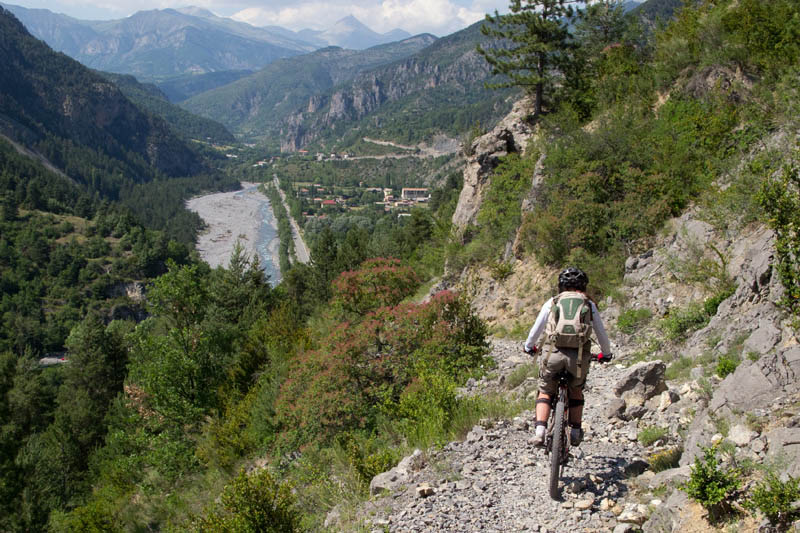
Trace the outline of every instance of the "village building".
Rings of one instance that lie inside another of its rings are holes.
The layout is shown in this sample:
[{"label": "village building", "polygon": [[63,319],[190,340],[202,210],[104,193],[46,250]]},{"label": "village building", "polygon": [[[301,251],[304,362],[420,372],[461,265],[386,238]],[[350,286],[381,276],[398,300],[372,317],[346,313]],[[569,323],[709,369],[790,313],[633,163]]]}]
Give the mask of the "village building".
[{"label": "village building", "polygon": [[430,199],[427,188],[402,188],[401,193],[401,198],[404,200],[421,202],[426,201]]}]

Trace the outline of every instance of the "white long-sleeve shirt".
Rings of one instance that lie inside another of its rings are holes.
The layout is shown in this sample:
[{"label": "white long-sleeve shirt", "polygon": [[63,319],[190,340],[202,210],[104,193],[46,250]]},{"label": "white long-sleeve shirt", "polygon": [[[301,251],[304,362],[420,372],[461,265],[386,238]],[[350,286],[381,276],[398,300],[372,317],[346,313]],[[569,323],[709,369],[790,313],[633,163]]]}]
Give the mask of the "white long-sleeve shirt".
[{"label": "white long-sleeve shirt", "polygon": [[[553,303],[553,298],[550,298],[544,305],[540,311],[535,322],[530,331],[524,346],[529,350],[532,349],[545,329],[547,322]],[[592,314],[592,326],[603,353],[608,354],[612,353],[611,345],[598,310],[595,304],[590,299],[590,303]]]}]

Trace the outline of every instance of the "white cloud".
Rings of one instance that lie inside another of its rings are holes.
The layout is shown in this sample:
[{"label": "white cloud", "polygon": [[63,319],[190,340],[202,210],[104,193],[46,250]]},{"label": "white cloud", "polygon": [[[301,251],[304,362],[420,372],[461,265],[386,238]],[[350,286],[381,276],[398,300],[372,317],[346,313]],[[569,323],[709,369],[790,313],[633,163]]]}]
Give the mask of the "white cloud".
[{"label": "white cloud", "polygon": [[234,14],[232,18],[255,25],[264,26],[274,24],[297,30],[305,28],[322,29],[329,27],[336,21],[348,15],[353,15],[368,27],[378,32],[386,32],[396,28],[401,28],[413,34],[428,32],[442,36],[458,30],[483,18],[486,11],[458,5],[451,0],[384,0],[380,3],[361,2],[357,3],[344,1],[335,3],[314,1],[281,8],[251,7]]},{"label": "white cloud", "polygon": [[41,7],[80,18],[108,19],[126,17],[140,10],[175,8],[191,5],[207,9],[221,16],[228,16],[259,26],[275,24],[296,30],[305,28],[326,29],[342,17],[353,15],[373,30],[383,32],[398,28],[414,33],[430,32],[440,36],[447,35],[483,18],[484,14],[498,9],[502,12],[507,9],[508,0],[268,0],[8,0],[9,2],[30,7]]}]

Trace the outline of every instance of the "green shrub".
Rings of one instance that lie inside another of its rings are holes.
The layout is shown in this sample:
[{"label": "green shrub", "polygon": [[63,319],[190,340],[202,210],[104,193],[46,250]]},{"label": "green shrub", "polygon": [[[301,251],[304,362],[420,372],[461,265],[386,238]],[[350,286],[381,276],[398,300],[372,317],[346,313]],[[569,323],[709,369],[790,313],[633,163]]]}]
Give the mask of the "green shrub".
[{"label": "green shrub", "polygon": [[733,498],[740,485],[740,476],[736,470],[721,468],[717,455],[717,445],[706,448],[702,448],[703,456],[696,457],[694,464],[691,468],[690,478],[682,488],[688,496],[698,502],[709,514],[710,522],[715,523],[731,514]]},{"label": "green shrub", "polygon": [[503,261],[493,262],[490,268],[491,275],[494,280],[502,282],[514,273],[514,266],[512,262]]},{"label": "green shrub", "polygon": [[368,484],[373,477],[390,469],[400,458],[398,451],[377,441],[374,437],[370,438],[363,437],[353,434],[349,434],[343,437],[343,446],[348,464],[357,472],[362,483]]},{"label": "green shrub", "polygon": [[794,505],[800,498],[800,478],[790,478],[786,481],[781,481],[775,472],[770,471],[766,474],[764,479],[754,488],[749,499],[744,503],[748,509],[760,511],[771,523],[784,529],[795,520],[800,518],[800,511]]},{"label": "green shrub", "polygon": [[206,512],[205,516],[195,519],[191,525],[191,530],[206,533],[227,533],[231,532],[254,533],[289,533],[300,530],[300,514],[296,507],[296,500],[288,486],[277,482],[265,468],[248,475],[243,469],[232,483],[225,487],[218,503],[213,504]]},{"label": "green shrub", "polygon": [[637,437],[642,446],[649,446],[668,434],[668,429],[663,427],[650,426],[640,430]]},{"label": "green shrub", "polygon": [[800,173],[797,166],[787,166],[784,170],[782,179],[765,181],[759,195],[759,200],[769,217],[769,224],[776,234],[777,270],[785,290],[783,301],[784,305],[794,314],[800,315]]},{"label": "green shrub", "polygon": [[683,452],[683,448],[679,446],[672,448],[652,454],[648,458],[648,462],[651,470],[656,473],[673,468],[679,467],[680,458]]},{"label": "green shrub", "polygon": [[114,512],[114,505],[105,499],[92,499],[85,505],[75,508],[70,513],[55,512],[51,515],[50,528],[54,533],[67,532],[96,533],[120,533],[124,530]]},{"label": "green shrub", "polygon": [[721,356],[717,364],[715,372],[720,378],[724,378],[735,371],[740,361],[736,358],[728,356]]},{"label": "green shrub", "polygon": [[696,302],[690,304],[687,308],[670,312],[670,314],[662,320],[661,325],[662,329],[670,340],[676,340],[684,338],[688,333],[702,328],[708,323],[709,317],[705,311],[704,306]]},{"label": "green shrub", "polygon": [[617,321],[617,326],[620,331],[624,333],[631,334],[635,332],[650,320],[652,316],[652,313],[649,309],[643,308],[637,309],[629,309],[621,313]]}]

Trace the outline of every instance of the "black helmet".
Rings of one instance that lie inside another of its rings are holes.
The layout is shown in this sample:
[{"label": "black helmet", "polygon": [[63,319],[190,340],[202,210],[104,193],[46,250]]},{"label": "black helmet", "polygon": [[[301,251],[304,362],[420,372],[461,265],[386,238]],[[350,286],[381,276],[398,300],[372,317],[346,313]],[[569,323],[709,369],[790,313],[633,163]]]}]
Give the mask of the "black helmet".
[{"label": "black helmet", "polygon": [[582,291],[585,291],[588,284],[588,277],[585,272],[575,267],[568,267],[560,273],[558,278],[559,292],[568,289],[574,289]]}]

